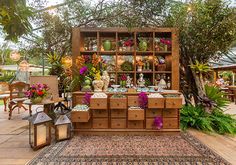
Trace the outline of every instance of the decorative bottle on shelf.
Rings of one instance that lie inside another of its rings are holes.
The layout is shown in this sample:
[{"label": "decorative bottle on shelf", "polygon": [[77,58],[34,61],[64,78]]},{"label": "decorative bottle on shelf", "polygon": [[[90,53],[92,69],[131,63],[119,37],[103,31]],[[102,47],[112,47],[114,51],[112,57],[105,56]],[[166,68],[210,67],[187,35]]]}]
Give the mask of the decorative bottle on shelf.
[{"label": "decorative bottle on shelf", "polygon": [[170,89],[171,87],[171,83],[169,75],[167,78],[167,88]]}]

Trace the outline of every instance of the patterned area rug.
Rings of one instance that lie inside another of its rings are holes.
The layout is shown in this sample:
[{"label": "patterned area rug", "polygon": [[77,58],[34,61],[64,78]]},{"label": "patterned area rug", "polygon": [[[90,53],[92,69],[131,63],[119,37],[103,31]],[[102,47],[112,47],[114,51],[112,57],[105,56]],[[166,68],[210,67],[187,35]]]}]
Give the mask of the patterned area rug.
[{"label": "patterned area rug", "polygon": [[152,135],[144,136],[124,135],[114,136],[107,136],[81,135],[73,137],[71,140],[60,142],[52,145],[46,148],[35,158],[28,165],[41,165],[48,164],[52,165],[63,164],[69,165],[88,164],[146,164],[191,164],[197,165],[206,164],[230,164],[203,144],[198,140],[189,134],[185,133],[181,133],[176,135],[164,135],[156,136]]}]

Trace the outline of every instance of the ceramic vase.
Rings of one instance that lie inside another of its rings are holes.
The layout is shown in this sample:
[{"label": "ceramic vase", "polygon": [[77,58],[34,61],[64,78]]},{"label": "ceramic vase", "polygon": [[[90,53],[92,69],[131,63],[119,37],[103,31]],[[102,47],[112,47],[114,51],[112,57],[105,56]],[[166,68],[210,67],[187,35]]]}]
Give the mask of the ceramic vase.
[{"label": "ceramic vase", "polygon": [[105,40],[103,43],[103,47],[105,51],[110,51],[112,46],[111,41],[109,40]]},{"label": "ceramic vase", "polygon": [[101,92],[103,88],[104,84],[105,83],[101,80],[95,80],[92,82],[94,89],[94,91],[97,92]]},{"label": "ceramic vase", "polygon": [[146,41],[143,40],[139,42],[139,50],[142,51],[146,51],[147,50],[147,46],[148,46]]},{"label": "ceramic vase", "polygon": [[138,66],[137,69],[138,72],[142,72],[142,66]]},{"label": "ceramic vase", "polygon": [[43,98],[41,97],[35,97],[37,98],[32,98],[30,99],[33,104],[37,104],[42,102],[43,100]]}]

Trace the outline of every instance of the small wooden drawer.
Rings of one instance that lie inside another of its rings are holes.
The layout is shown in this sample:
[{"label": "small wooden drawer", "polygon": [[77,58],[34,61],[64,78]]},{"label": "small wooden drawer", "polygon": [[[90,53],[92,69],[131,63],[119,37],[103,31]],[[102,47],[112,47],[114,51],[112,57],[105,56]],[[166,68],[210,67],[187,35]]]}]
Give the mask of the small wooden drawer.
[{"label": "small wooden drawer", "polygon": [[121,118],[122,116],[122,118],[126,117],[126,114],[127,110],[125,109],[114,109],[112,110],[111,111],[111,117],[114,118]]},{"label": "small wooden drawer", "polygon": [[71,114],[71,122],[88,122],[90,118],[90,111],[72,111]]},{"label": "small wooden drawer", "polygon": [[146,117],[151,117],[162,116],[162,109],[147,109],[146,112]]},{"label": "small wooden drawer", "polygon": [[132,109],[131,111],[129,108],[128,113],[128,120],[144,120],[144,110],[143,109],[139,110],[141,109],[136,110]]},{"label": "small wooden drawer", "polygon": [[93,128],[99,128],[103,129],[108,128],[108,119],[106,118],[94,118],[93,121]]},{"label": "small wooden drawer", "polygon": [[126,97],[124,98],[112,98],[111,96],[110,101],[110,109],[127,109],[127,98]]},{"label": "small wooden drawer", "polygon": [[75,123],[75,129],[88,129],[92,128],[92,124],[91,119],[87,122],[85,122]]},{"label": "small wooden drawer", "polygon": [[73,95],[73,99],[72,97],[73,103],[73,107],[77,105],[78,104],[83,104],[83,102],[84,96],[78,95]]},{"label": "small wooden drawer", "polygon": [[108,110],[93,110],[93,117],[108,117]]},{"label": "small wooden drawer", "polygon": [[182,106],[182,98],[178,97],[176,98],[166,98],[166,108],[181,108]]},{"label": "small wooden drawer", "polygon": [[128,106],[139,106],[138,96],[128,96]]},{"label": "small wooden drawer", "polygon": [[143,129],[144,128],[143,121],[128,121],[128,128],[133,129]]},{"label": "small wooden drawer", "polygon": [[146,129],[153,129],[154,128],[153,124],[154,126],[154,118],[146,118]]},{"label": "small wooden drawer", "polygon": [[121,128],[119,129],[126,128],[126,119],[111,119],[111,128],[119,128],[117,129]]},{"label": "small wooden drawer", "polygon": [[178,109],[164,109],[163,112],[163,117],[178,117]]},{"label": "small wooden drawer", "polygon": [[165,98],[148,98],[148,108],[164,108],[165,102]]},{"label": "small wooden drawer", "polygon": [[163,118],[163,128],[166,129],[178,129],[179,127],[179,123],[178,118]]},{"label": "small wooden drawer", "polygon": [[91,98],[90,101],[90,108],[93,109],[107,109],[107,98]]}]

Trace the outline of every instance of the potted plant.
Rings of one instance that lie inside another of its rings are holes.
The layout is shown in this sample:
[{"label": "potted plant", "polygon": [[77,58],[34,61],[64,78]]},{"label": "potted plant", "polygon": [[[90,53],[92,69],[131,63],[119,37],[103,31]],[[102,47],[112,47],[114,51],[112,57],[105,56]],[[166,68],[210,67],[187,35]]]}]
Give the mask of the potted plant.
[{"label": "potted plant", "polygon": [[145,40],[147,39],[145,39],[141,37],[140,39],[139,37],[139,42],[138,47],[139,45],[139,51],[147,51],[148,45],[147,41]]},{"label": "potted plant", "polygon": [[121,87],[125,87],[126,85],[127,76],[124,74],[123,73],[120,77],[120,85]]},{"label": "potted plant", "polygon": [[137,61],[137,71],[140,72],[142,71],[142,68],[144,64],[142,60],[141,59]]},{"label": "potted plant", "polygon": [[48,87],[46,84],[36,83],[38,84],[32,84],[34,85],[30,86],[29,90],[26,91],[25,95],[30,99],[33,104],[39,103],[43,101],[43,99],[47,96],[49,88]]}]

